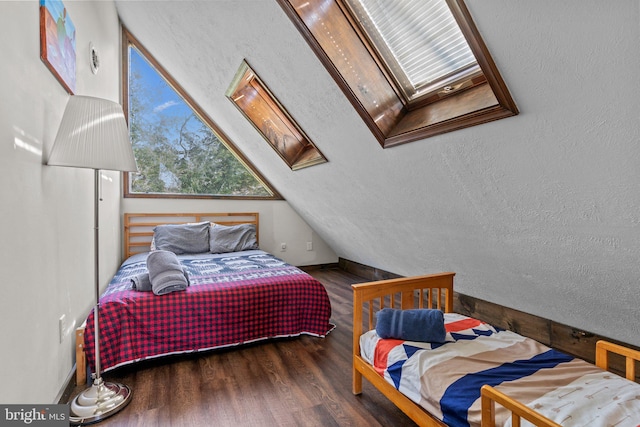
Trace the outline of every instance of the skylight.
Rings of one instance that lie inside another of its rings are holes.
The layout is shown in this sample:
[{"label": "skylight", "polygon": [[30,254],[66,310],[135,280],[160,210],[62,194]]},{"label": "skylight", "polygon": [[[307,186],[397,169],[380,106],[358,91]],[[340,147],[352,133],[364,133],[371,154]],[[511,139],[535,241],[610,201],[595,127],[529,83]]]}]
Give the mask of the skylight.
[{"label": "skylight", "polygon": [[397,80],[408,101],[444,88],[463,78],[468,78],[480,70],[475,58],[445,1],[439,0],[346,0],[362,29],[381,56],[389,70]]},{"label": "skylight", "polygon": [[463,0],[277,0],[380,144],[385,148],[516,115],[518,110],[483,41]]}]

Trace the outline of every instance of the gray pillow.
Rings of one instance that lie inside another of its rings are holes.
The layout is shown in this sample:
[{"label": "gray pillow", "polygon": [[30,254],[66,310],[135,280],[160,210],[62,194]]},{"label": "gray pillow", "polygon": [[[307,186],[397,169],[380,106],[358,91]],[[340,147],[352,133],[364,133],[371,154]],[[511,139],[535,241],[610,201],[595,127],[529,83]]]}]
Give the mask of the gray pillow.
[{"label": "gray pillow", "polygon": [[210,227],[209,233],[210,241],[210,253],[222,253],[235,252],[254,249],[258,249],[258,245],[256,235],[256,228],[254,224],[242,224],[231,226],[224,226],[219,224],[215,224]]},{"label": "gray pillow", "polygon": [[157,250],[164,250],[172,252],[176,254],[187,254],[204,253],[209,252],[209,234],[210,222],[206,222],[183,224],[168,224],[156,226],[154,230],[153,244]]}]

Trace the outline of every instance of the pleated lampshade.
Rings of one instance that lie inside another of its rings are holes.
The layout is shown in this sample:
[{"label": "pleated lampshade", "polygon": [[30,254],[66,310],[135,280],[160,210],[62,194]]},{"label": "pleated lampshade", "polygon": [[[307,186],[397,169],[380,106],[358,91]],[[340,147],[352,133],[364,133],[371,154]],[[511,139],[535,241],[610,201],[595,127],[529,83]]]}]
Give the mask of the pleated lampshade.
[{"label": "pleated lampshade", "polygon": [[117,103],[104,99],[94,97],[70,95],[47,165],[87,168],[98,170],[110,170],[136,172],[137,168],[122,107]]}]

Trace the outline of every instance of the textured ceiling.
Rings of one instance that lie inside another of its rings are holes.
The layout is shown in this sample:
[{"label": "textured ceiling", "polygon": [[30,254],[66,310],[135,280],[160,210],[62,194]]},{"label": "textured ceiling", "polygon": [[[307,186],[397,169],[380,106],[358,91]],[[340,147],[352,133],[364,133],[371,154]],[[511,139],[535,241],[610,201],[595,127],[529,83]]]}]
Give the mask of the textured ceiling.
[{"label": "textured ceiling", "polygon": [[[405,275],[456,270],[458,291],[638,345],[636,308],[640,305],[637,283],[640,276],[640,199],[639,98],[636,94],[638,86],[640,23],[639,3],[634,0],[622,0],[613,8],[598,0],[511,2],[507,0],[471,0],[467,2],[475,21],[522,114],[518,116],[392,148],[383,150],[275,1],[226,0],[222,1],[115,1],[123,23],[192,96],[298,212],[341,257]],[[244,58],[252,67],[328,159],[328,163],[292,172],[223,94]],[[607,287],[606,299],[598,290]]]}]

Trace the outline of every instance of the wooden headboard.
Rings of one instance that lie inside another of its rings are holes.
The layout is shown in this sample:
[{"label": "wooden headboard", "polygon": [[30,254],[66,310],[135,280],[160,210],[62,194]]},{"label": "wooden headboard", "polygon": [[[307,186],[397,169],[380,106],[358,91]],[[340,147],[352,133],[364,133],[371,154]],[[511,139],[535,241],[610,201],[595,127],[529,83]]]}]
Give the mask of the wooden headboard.
[{"label": "wooden headboard", "polygon": [[360,351],[360,336],[365,332],[374,328],[375,312],[385,307],[405,309],[416,308],[436,308],[448,312],[453,312],[453,280],[456,273],[450,272],[436,274],[398,278],[358,284],[352,284],[353,294],[353,348],[352,390],[355,395],[362,394],[363,378],[365,378],[420,426],[447,427],[442,422],[424,410],[389,383],[367,362],[362,357]]},{"label": "wooden headboard", "polygon": [[256,238],[259,243],[259,213],[124,213],[124,260],[137,253],[148,251],[153,237],[153,230],[155,226],[165,224],[180,224],[207,221],[222,225],[254,224],[256,228]]}]

